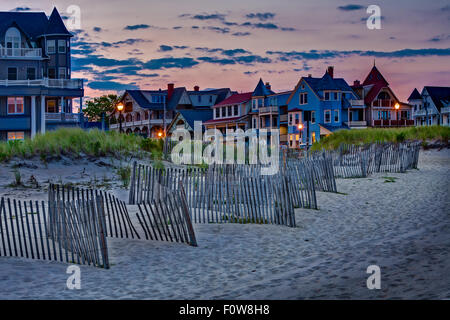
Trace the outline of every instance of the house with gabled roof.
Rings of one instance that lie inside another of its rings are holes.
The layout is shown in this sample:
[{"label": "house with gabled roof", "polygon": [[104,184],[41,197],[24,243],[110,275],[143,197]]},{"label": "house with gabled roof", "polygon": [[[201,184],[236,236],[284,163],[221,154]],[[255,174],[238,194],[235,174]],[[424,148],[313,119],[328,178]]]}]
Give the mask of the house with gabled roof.
[{"label": "house with gabled roof", "polygon": [[420,94],[417,89],[414,89],[407,101],[413,106],[413,115],[416,126],[433,125],[437,125],[450,126],[450,87],[425,86]]},{"label": "house with gabled roof", "polygon": [[[364,125],[364,111],[365,106],[345,80],[341,78],[334,78],[334,67],[329,67],[323,76],[319,78],[312,77],[311,75],[301,78],[287,100],[288,112],[288,144],[290,148],[299,148],[307,144],[311,144],[320,139],[320,137],[341,129],[349,129],[359,118]],[[351,114],[355,114],[352,118]]]},{"label": "house with gabled roof", "polygon": [[386,127],[409,126],[414,126],[414,121],[412,118],[412,108],[409,104],[401,102],[396,95],[385,78],[375,65],[373,67],[362,84],[358,81],[354,81],[353,89],[364,102],[366,109],[366,117],[369,126],[376,127]]},{"label": "house with gabled roof", "polygon": [[[71,78],[71,45],[70,40],[73,35],[67,30],[57,9],[54,8],[49,18],[44,12],[0,12],[0,140],[12,140],[33,137],[37,134],[63,126],[67,127],[80,126],[83,122],[83,118],[80,112],[84,95],[83,80]],[[72,102],[79,97],[79,107]]]}]

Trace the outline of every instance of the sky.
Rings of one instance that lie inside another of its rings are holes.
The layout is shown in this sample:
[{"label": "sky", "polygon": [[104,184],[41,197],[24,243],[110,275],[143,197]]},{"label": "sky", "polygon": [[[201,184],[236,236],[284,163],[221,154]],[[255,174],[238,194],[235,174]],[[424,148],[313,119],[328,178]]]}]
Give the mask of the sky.
[{"label": "sky", "polygon": [[[270,83],[275,92],[292,90],[302,76],[321,77],[329,65],[335,66],[335,77],[344,78],[350,85],[355,80],[364,80],[375,62],[400,99],[404,102],[415,87],[421,90],[425,85],[450,86],[450,0],[436,0],[431,1],[413,0],[380,1],[330,0],[164,0],[61,0],[51,1],[43,0],[21,1],[12,0],[0,2],[0,11],[44,11],[49,15],[55,5],[75,36],[72,39],[72,78],[85,78],[85,95],[87,99],[109,93],[118,93],[126,89],[166,89],[168,82],[192,90],[196,84],[202,89],[227,87],[240,92],[253,91],[259,79]],[[381,29],[370,30],[365,23],[370,15],[366,9],[371,5],[378,5],[381,11]],[[72,4],[80,7],[80,25],[73,25],[69,8]]]}]

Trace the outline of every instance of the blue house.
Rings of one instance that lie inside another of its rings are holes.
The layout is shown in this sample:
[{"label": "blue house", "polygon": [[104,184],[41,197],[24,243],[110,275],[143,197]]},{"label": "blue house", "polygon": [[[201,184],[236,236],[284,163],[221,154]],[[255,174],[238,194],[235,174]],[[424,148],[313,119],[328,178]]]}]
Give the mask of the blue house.
[{"label": "blue house", "polygon": [[[364,109],[364,104],[343,78],[334,78],[334,68],[330,66],[322,78],[313,78],[312,76],[302,77],[295,88],[292,92],[287,101],[288,121],[288,144],[290,148],[298,148],[307,144],[307,138],[308,124],[309,122],[309,145],[319,140],[321,136],[328,135],[335,131],[342,129],[348,129],[349,115],[353,109],[358,108]],[[308,112],[310,116],[310,121],[307,123],[305,118]]]},{"label": "blue house", "polygon": [[[8,140],[23,139],[62,126],[79,126],[82,122],[82,114],[74,111],[81,109],[83,93],[83,80],[71,78],[71,49],[70,40],[72,35],[66,28],[56,8],[55,7],[49,19],[44,12],[0,12],[0,140]],[[78,109],[72,101],[76,98],[81,99]]]}]

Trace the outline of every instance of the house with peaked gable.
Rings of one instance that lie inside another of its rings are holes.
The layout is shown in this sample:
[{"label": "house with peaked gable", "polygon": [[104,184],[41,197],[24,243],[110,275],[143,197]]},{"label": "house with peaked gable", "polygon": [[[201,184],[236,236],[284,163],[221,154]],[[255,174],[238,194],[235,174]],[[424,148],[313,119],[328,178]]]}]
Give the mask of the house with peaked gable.
[{"label": "house with peaked gable", "polygon": [[[81,110],[83,94],[83,79],[71,79],[71,45],[70,40],[73,35],[67,30],[57,9],[54,8],[49,18],[44,12],[0,12],[0,140],[8,140],[23,139],[62,126],[79,126],[83,121]],[[78,108],[72,101],[79,97]]]},{"label": "house with peaked gable", "polygon": [[[288,114],[287,131],[288,144],[290,148],[298,148],[305,145],[308,142],[310,145],[320,139],[320,137],[341,129],[347,129],[353,125],[357,126],[360,123],[352,124],[361,117],[361,127],[364,127],[364,110],[365,106],[345,80],[341,78],[334,78],[334,67],[329,67],[323,76],[319,78],[315,78],[310,75],[307,77],[302,77],[286,101]],[[310,116],[309,127],[309,142],[307,140],[308,130],[307,121],[305,116],[307,112]]]},{"label": "house with peaked gable", "polygon": [[[352,88],[364,102],[366,108],[366,112],[365,116],[369,126],[374,127],[386,127],[409,126],[414,126],[414,121],[412,118],[412,108],[409,104],[401,102],[397,97],[384,77],[375,65],[373,67],[362,84],[358,80],[354,82]],[[400,109],[395,109],[397,104]]]},{"label": "house with peaked gable", "polygon": [[416,126],[433,125],[437,125],[450,126],[450,87],[441,87],[425,86],[420,94],[415,88],[408,100],[413,109],[413,116]]}]

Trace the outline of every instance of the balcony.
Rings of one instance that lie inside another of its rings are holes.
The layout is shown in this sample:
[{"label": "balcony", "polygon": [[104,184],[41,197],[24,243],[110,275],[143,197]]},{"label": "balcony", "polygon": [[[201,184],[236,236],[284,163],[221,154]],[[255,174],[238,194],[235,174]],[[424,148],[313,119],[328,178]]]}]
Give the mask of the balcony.
[{"label": "balcony", "polygon": [[44,79],[30,80],[0,80],[0,86],[12,87],[16,86],[37,87],[55,88],[66,89],[78,89],[83,90],[83,79],[54,79],[42,78]]},{"label": "balcony", "polygon": [[41,59],[42,57],[42,52],[41,48],[6,48],[0,47],[0,59]]},{"label": "balcony", "polygon": [[259,110],[259,114],[268,114],[272,113],[273,114],[278,114],[278,107],[276,106],[270,106],[266,107],[260,107]]},{"label": "balcony", "polygon": [[345,122],[346,125],[350,128],[366,128],[367,126],[367,121],[351,121],[349,122]]},{"label": "balcony", "polygon": [[350,106],[355,107],[364,107],[365,103],[364,105],[364,100],[349,100]]},{"label": "balcony", "polygon": [[78,113],[46,113],[45,116],[45,120],[49,122],[79,122],[80,118],[80,114]]},{"label": "balcony", "polygon": [[373,122],[373,126],[376,127],[404,127],[413,126],[415,125],[414,120],[374,120]]}]

